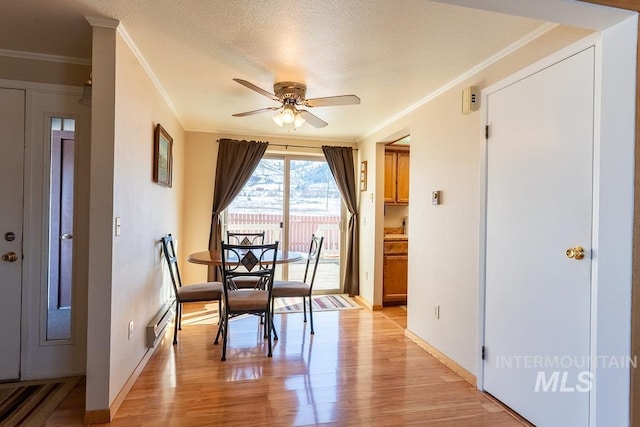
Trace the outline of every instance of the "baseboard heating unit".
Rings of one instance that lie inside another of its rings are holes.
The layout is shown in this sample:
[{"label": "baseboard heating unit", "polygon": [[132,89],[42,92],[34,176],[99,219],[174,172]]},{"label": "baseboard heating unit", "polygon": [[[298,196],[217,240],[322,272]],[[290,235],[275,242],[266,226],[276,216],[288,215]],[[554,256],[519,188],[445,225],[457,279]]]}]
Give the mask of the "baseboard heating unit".
[{"label": "baseboard heating unit", "polygon": [[146,340],[148,348],[153,348],[162,337],[168,325],[175,315],[175,299],[171,299],[162,306],[160,310],[151,320],[146,329]]}]

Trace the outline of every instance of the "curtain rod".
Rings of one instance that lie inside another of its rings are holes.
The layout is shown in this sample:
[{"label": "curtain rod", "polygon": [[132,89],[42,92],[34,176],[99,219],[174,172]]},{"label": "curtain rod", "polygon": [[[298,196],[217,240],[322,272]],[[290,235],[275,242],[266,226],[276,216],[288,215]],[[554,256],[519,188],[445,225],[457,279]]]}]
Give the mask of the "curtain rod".
[{"label": "curtain rod", "polygon": [[[289,148],[287,147],[297,148],[316,149],[320,149],[321,151],[321,147],[309,146],[304,146],[292,144],[280,144],[270,143],[269,141],[268,146],[282,147]],[[358,151],[358,148],[354,148],[352,147],[350,148],[354,151]],[[216,142],[220,142],[219,138],[218,140],[217,138]]]},{"label": "curtain rod", "polygon": [[[269,143],[269,146],[283,147],[288,148],[288,147],[297,148],[306,148],[317,149],[321,149],[321,147],[308,146],[304,146],[289,144],[281,144]],[[355,148],[351,147],[352,150],[357,151],[358,151],[358,148]]]}]

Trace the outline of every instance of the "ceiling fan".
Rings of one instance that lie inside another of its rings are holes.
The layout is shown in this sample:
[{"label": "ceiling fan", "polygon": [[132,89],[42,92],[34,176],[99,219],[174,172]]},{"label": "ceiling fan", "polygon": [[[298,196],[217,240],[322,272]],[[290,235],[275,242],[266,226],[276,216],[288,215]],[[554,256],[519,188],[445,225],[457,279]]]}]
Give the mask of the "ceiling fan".
[{"label": "ceiling fan", "polygon": [[245,80],[234,78],[233,80],[242,85],[254,91],[282,104],[281,106],[269,107],[241,113],[233,114],[234,117],[242,117],[270,111],[282,110],[272,118],[279,126],[293,123],[295,128],[301,126],[305,121],[316,128],[322,128],[329,124],[305,109],[298,109],[298,106],[311,107],[318,107],[360,104],[360,98],[355,95],[346,95],[307,99],[305,98],[306,92],[306,85],[301,83],[293,82],[278,82],[274,84],[274,94],[267,91]]}]

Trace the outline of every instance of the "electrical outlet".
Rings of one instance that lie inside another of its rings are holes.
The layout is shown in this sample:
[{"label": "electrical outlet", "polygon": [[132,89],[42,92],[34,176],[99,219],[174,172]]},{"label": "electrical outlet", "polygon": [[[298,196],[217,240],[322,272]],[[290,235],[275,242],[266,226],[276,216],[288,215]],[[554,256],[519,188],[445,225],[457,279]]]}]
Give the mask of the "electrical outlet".
[{"label": "electrical outlet", "polygon": [[437,319],[441,318],[440,317],[440,309],[439,305],[435,305],[437,306],[434,306],[434,317]]},{"label": "electrical outlet", "polygon": [[128,338],[130,341],[133,335],[134,327],[133,321],[130,321],[128,327]]}]

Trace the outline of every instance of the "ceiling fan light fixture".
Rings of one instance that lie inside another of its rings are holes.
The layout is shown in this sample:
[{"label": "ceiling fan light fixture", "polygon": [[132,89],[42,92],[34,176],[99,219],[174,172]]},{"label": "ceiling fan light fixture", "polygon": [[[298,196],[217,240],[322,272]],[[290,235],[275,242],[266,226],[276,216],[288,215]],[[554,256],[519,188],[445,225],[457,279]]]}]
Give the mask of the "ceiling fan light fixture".
[{"label": "ceiling fan light fixture", "polygon": [[289,104],[285,105],[281,115],[283,123],[288,124],[293,123],[296,117],[296,112],[293,106],[293,105]]},{"label": "ceiling fan light fixture", "polygon": [[282,114],[283,113],[279,112],[273,116],[273,121],[280,127],[282,127],[284,122],[283,121]]},{"label": "ceiling fan light fixture", "polygon": [[297,113],[295,117],[294,124],[295,128],[298,128],[303,125],[306,121],[302,116],[300,113]]},{"label": "ceiling fan light fixture", "polygon": [[306,96],[306,84],[288,81],[276,82],[273,87],[273,94],[243,79],[233,78],[234,81],[268,98],[273,101],[280,102],[282,106],[263,108],[242,113],[233,114],[234,117],[243,117],[270,111],[279,111],[272,119],[277,125],[281,127],[287,124],[288,130],[296,129],[306,123],[315,128],[323,128],[329,124],[305,109],[298,110],[298,106],[310,108],[315,107],[320,107],[350,105],[355,105],[360,104],[360,98],[355,95],[342,95],[308,99]]}]

